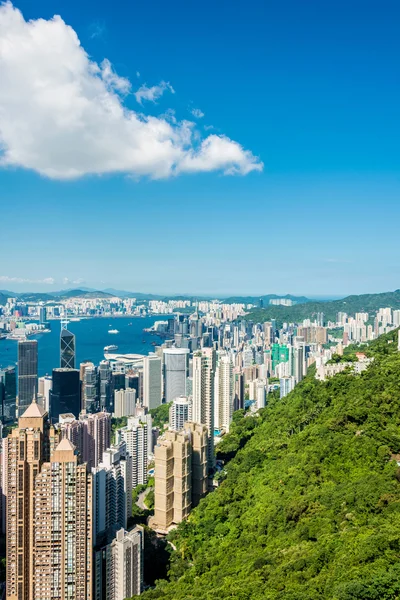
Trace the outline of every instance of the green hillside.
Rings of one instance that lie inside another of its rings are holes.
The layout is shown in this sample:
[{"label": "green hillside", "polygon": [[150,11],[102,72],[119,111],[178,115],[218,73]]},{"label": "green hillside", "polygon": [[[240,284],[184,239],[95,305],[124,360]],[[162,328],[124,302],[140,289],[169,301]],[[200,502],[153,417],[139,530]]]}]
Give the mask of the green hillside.
[{"label": "green hillside", "polygon": [[400,309],[400,290],[395,291],[376,294],[353,295],[339,300],[321,302],[311,301],[307,303],[295,305],[291,307],[277,306],[269,306],[263,309],[258,308],[249,312],[246,318],[255,322],[263,322],[272,319],[276,319],[278,323],[287,322],[299,322],[306,318],[312,318],[319,312],[323,312],[326,320],[336,321],[337,312],[341,311],[353,316],[356,312],[367,312],[373,315],[380,307],[390,307],[394,309]]},{"label": "green hillside", "polygon": [[221,447],[221,451],[234,453],[236,448],[243,446],[226,466],[226,478],[217,490],[206,497],[171,537],[178,550],[172,556],[169,582],[159,581],[155,589],[145,592],[142,599],[185,600],[206,600],[234,598],[242,600],[394,600],[400,598],[400,469],[391,454],[400,453],[400,355],[397,351],[397,331],[377,339],[368,352],[376,357],[372,366],[360,376],[343,373],[326,382],[317,382],[311,373],[285,400],[273,399],[260,418],[236,418],[232,431]]}]

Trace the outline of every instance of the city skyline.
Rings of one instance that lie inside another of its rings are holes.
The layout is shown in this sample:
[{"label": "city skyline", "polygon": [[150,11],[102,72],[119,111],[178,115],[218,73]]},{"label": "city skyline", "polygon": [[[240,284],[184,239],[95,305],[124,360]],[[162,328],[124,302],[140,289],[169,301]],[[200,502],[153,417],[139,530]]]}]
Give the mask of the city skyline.
[{"label": "city skyline", "polygon": [[[0,254],[13,257],[0,270],[0,288],[42,291],[82,285],[137,290],[153,293],[246,294],[270,290],[309,295],[344,295],[398,289],[397,233],[399,185],[397,152],[399,91],[396,81],[399,42],[395,25],[400,11],[397,2],[385,1],[385,10],[375,10],[375,4],[337,3],[331,8],[312,1],[306,8],[290,0],[284,7],[256,1],[235,6],[205,2],[199,12],[177,0],[167,7],[160,2],[113,5],[112,14],[107,3],[87,1],[84,7],[75,0],[63,6],[44,0],[33,3],[22,0],[0,5],[0,54],[5,57],[1,73],[8,95],[0,95],[0,137],[2,144],[0,176],[2,228]],[[90,77],[131,115],[143,115],[157,124],[166,123],[178,135],[181,153],[159,173],[151,156],[142,172],[132,160],[120,155],[126,124],[123,117],[116,154],[98,156],[86,144],[84,134],[97,125],[81,114],[82,139],[75,131],[73,117],[78,100],[68,95],[70,122],[65,119],[61,70],[67,69],[73,89],[86,85],[88,65],[96,72]],[[7,40],[28,39],[33,27],[41,44],[10,58],[6,53]],[[201,140],[232,141],[200,164]],[[21,146],[8,122],[32,134],[33,146]],[[32,101],[37,77],[46,82],[46,96]],[[182,142],[182,122],[191,121],[192,140]],[[56,29],[66,44],[60,49],[52,34]],[[82,147],[90,158],[80,161],[77,149]],[[36,117],[40,129],[32,129],[32,117]],[[34,261],[31,254],[32,234],[35,241]],[[81,71],[76,74],[76,60],[81,60]],[[24,73],[35,57],[35,68]],[[60,121],[68,130],[59,131]],[[205,47],[197,39],[207,39]]]}]

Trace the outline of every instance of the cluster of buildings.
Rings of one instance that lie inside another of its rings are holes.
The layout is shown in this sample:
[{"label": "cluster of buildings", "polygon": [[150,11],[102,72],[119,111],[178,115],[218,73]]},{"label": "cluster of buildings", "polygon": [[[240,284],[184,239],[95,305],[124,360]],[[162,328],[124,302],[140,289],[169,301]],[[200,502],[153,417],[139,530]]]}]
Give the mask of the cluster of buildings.
[{"label": "cluster of buildings", "polygon": [[[60,337],[60,365],[48,376],[38,377],[38,343],[28,338],[18,341],[18,367],[0,368],[0,396],[1,424],[17,424],[1,442],[0,480],[1,524],[7,539],[7,599],[32,598],[108,599],[123,600],[141,592],[143,585],[143,530],[139,527],[131,527],[132,489],[148,482],[149,464],[154,462],[154,515],[148,524],[163,535],[188,516],[191,510],[212,487],[216,465],[214,445],[229,431],[234,411],[245,407],[257,411],[265,407],[271,390],[279,388],[281,397],[285,396],[304,378],[310,365],[315,363],[318,377],[323,379],[346,367],[327,364],[335,352],[341,354],[346,344],[373,338],[400,324],[400,311],[382,308],[372,320],[365,312],[352,317],[340,312],[335,323],[326,323],[322,313],[300,323],[284,323],[280,326],[273,320],[260,324],[241,318],[245,306],[206,302],[192,314],[179,314],[154,324],[153,330],[160,338],[160,344],[148,355],[108,355],[97,365],[89,361],[76,365],[76,341],[64,319]],[[151,411],[164,403],[169,404],[169,422],[161,432],[153,426]],[[369,361],[360,354],[356,370],[365,369]],[[113,417],[119,425],[112,440],[111,429]],[[338,339],[338,327],[344,330]]]},{"label": "cluster of buildings", "polygon": [[[218,300],[197,302],[188,299],[150,300],[146,301],[133,298],[122,298],[103,293],[101,297],[83,296],[72,297],[67,299],[56,299],[48,301],[19,300],[13,297],[8,298],[4,306],[0,306],[0,313],[5,319],[3,325],[4,329],[9,319],[18,326],[18,319],[29,318],[38,319],[43,326],[50,319],[121,316],[143,316],[155,314],[171,314],[180,310],[189,310],[196,307],[203,313],[214,312],[218,314],[222,312],[235,317],[243,314],[254,305],[241,303],[235,304],[224,303]],[[29,334],[29,327],[25,331]]]}]

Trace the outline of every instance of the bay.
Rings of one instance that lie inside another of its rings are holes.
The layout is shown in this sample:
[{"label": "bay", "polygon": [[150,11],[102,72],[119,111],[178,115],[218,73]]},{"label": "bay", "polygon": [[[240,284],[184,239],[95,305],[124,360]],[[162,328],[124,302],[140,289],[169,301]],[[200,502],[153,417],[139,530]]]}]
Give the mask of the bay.
[{"label": "bay", "polygon": [[[161,315],[142,318],[134,317],[117,317],[84,319],[70,322],[68,328],[76,337],[76,367],[85,360],[92,361],[96,366],[104,357],[104,347],[113,344],[118,346],[116,353],[126,354],[130,353],[147,354],[155,350],[152,342],[162,343],[159,337],[143,332],[143,328],[150,328],[156,320],[166,320],[170,315]],[[38,375],[42,376],[47,374],[51,375],[52,369],[60,366],[60,321],[51,321],[51,332],[28,337],[38,340]],[[18,342],[14,340],[0,340],[0,367],[13,366],[17,363],[17,352]],[[119,334],[108,334],[109,329],[117,329]]]}]

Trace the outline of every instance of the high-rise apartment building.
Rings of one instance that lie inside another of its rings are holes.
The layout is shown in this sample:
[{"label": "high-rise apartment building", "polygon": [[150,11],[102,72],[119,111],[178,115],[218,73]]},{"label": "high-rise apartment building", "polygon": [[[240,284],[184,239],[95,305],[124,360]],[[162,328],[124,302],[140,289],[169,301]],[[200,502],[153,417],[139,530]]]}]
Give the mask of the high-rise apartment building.
[{"label": "high-rise apartment building", "polygon": [[61,435],[68,438],[74,445],[82,458],[83,462],[87,463],[89,469],[97,466],[101,460],[104,452],[110,446],[111,440],[111,414],[106,412],[88,413],[81,411],[78,421],[73,414],[66,414],[60,415],[60,419],[59,426],[61,430]]},{"label": "high-rise apartment building", "polygon": [[62,368],[75,369],[75,335],[68,330],[63,328],[60,335],[60,367]]},{"label": "high-rise apartment building", "polygon": [[149,409],[149,410],[155,408],[161,404],[162,396],[162,383],[161,362],[161,358],[154,354],[153,354],[143,358],[143,405]]},{"label": "high-rise apartment building", "polygon": [[193,423],[185,423],[185,429],[179,432],[167,431],[162,438],[158,440],[155,450],[155,512],[153,522],[153,526],[156,530],[165,531],[173,524],[179,523],[189,515],[192,505],[196,505],[205,494],[207,490],[207,450],[208,434],[206,426]]},{"label": "high-rise apartment building", "polygon": [[181,431],[183,428],[185,423],[192,420],[192,400],[186,396],[181,396],[174,399],[171,406],[169,410],[169,429],[176,431]]},{"label": "high-rise apartment building", "polygon": [[186,394],[186,382],[188,371],[188,361],[189,349],[185,348],[168,348],[163,350],[164,366],[164,375],[165,397],[166,402],[169,403],[175,398]]},{"label": "high-rise apartment building", "polygon": [[116,444],[120,444],[123,440],[126,444],[127,451],[131,457],[132,461],[132,489],[138,485],[147,483],[148,445],[149,441],[148,439],[151,435],[151,431],[146,420],[139,417],[129,417],[127,426],[117,430],[116,435]]},{"label": "high-rise apartment building", "polygon": [[219,358],[215,377],[214,418],[214,427],[219,430],[224,430],[228,433],[232,417],[234,406],[234,389],[233,366],[229,355],[224,355]]},{"label": "high-rise apartment building", "polygon": [[92,469],[94,506],[93,511],[93,518],[94,540],[98,542],[102,533],[110,542],[118,529],[127,527],[128,520],[132,513],[132,459],[127,451],[125,441],[110,447],[103,453],[102,460],[97,467]]},{"label": "high-rise apartment building", "polygon": [[22,340],[18,342],[18,414],[22,415],[26,408],[31,404],[33,396],[37,393],[38,365],[38,346],[36,340]]},{"label": "high-rise apartment building", "polygon": [[114,391],[114,411],[113,416],[116,418],[120,418],[126,416],[132,416],[135,414],[136,398],[136,389],[122,389]]},{"label": "high-rise apartment building", "polygon": [[123,600],[140,595],[143,587],[143,556],[144,540],[142,527],[136,526],[133,530],[127,531],[120,529],[111,543],[98,550],[95,555],[96,568],[94,600]]},{"label": "high-rise apartment building", "polygon": [[193,358],[193,394],[192,417],[194,422],[202,424],[206,426],[208,431],[208,468],[213,469],[215,463],[214,452],[214,396],[215,392],[214,388],[214,384],[216,364],[216,354],[214,349],[210,348],[203,348],[202,351],[196,352]]},{"label": "high-rise apartment building", "polygon": [[67,439],[63,439],[52,454],[50,461],[43,464],[37,476],[34,494],[33,536],[33,595],[29,600],[90,600],[93,596],[93,562],[92,517],[93,504],[92,489],[92,478],[85,464],[79,464],[78,456],[72,443]]},{"label": "high-rise apartment building", "polygon": [[27,408],[19,418],[18,427],[12,430],[6,441],[6,452],[3,458],[5,487],[7,492],[6,503],[7,508],[6,537],[6,551],[7,563],[6,576],[7,600],[35,600],[34,591],[34,526],[36,478],[44,461],[49,460],[51,450],[58,442],[58,438],[54,431],[49,425],[47,414],[34,400]]}]

